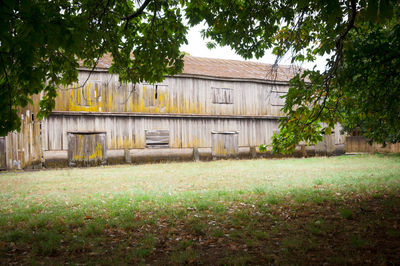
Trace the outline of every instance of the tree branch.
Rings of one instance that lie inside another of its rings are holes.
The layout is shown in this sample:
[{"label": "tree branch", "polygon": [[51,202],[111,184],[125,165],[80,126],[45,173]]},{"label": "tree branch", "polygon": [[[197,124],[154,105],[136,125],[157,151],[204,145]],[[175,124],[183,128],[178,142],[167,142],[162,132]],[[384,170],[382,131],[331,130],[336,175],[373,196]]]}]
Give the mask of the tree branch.
[{"label": "tree branch", "polygon": [[[317,114],[308,124],[311,124],[317,120],[320,116],[322,112],[326,105],[326,101],[329,96],[330,90],[330,86],[331,86],[330,82],[332,79],[338,68],[343,56],[343,42],[349,32],[354,26],[354,24],[357,13],[356,0],[351,0],[351,11],[350,18],[348,22],[345,30],[336,40],[336,55],[335,60],[332,66],[326,74],[325,78],[324,83],[326,90],[326,94]],[[318,97],[317,102],[320,102],[320,97]]]},{"label": "tree branch", "polygon": [[126,20],[126,23],[129,23],[130,20],[139,16],[143,13],[145,9],[149,4],[152,1],[150,0],[145,0],[142,5],[141,5],[139,9],[138,9],[133,13],[130,15],[123,18],[122,19],[122,20]]}]

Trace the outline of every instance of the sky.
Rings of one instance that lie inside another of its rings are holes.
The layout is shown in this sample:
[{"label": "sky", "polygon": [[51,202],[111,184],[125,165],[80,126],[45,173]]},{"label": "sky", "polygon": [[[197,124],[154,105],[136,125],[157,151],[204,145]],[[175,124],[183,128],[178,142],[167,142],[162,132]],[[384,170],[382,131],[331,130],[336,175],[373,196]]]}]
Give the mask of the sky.
[{"label": "sky", "polygon": [[[200,31],[205,26],[201,25],[197,25],[189,30],[187,37],[188,41],[188,44],[181,47],[181,51],[184,51],[188,53],[193,56],[222,59],[245,60],[241,56],[237,55],[230,47],[217,47],[211,50],[206,47],[206,43],[211,39],[206,40],[202,39]],[[248,60],[258,62],[269,64],[274,64],[276,56],[272,54],[272,49],[265,52],[265,56],[259,59],[252,59]],[[325,68],[325,62],[326,58],[318,57],[315,63],[304,63],[301,67],[311,69],[316,64],[318,70],[323,71]],[[291,64],[289,56],[281,60],[279,64],[287,65]]]}]

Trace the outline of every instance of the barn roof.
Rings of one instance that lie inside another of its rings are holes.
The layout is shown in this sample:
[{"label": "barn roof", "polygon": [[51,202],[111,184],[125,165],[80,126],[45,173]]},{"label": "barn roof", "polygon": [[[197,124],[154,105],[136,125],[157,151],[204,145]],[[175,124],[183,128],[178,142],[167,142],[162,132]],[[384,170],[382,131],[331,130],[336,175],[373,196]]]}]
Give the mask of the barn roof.
[{"label": "barn roof", "polygon": [[[204,77],[217,78],[238,79],[251,80],[288,82],[299,70],[299,68],[295,66],[281,65],[274,65],[255,62],[234,60],[219,59],[188,56],[184,56],[184,67],[183,72],[178,76],[187,76]],[[97,69],[108,69],[112,63],[112,59],[110,55],[106,53],[99,61],[97,65]]]}]

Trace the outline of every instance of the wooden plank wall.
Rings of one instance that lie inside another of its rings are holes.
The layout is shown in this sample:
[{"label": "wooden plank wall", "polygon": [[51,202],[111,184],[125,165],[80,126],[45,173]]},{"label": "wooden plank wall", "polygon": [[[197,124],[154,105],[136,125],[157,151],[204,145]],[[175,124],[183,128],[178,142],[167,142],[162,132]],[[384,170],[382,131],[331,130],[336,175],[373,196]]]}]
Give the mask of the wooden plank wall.
[{"label": "wooden plank wall", "polygon": [[[242,147],[257,146],[264,143],[269,144],[272,134],[278,125],[277,117],[283,115],[280,111],[283,103],[279,97],[285,94],[289,85],[275,85],[250,81],[239,81],[189,77],[167,77],[162,83],[153,85],[145,84],[120,84],[117,75],[112,75],[107,72],[95,72],[89,75],[89,71],[79,71],[79,84],[59,89],[54,112],[47,120],[39,121],[36,117],[40,95],[34,95],[33,100],[37,104],[21,109],[22,124],[20,132],[11,132],[6,138],[7,168],[23,168],[41,161],[44,151],[68,150],[68,131],[106,131],[107,149],[120,149],[145,148],[145,130],[169,130],[170,148],[211,147],[211,131],[238,131],[238,145]],[[185,117],[174,117],[174,115],[188,115]],[[223,96],[214,94],[223,92]],[[168,115],[167,118],[156,115]],[[338,138],[335,142],[342,141]]]},{"label": "wooden plank wall", "polygon": [[7,168],[6,159],[6,142],[5,137],[0,137],[0,170],[3,170]]},{"label": "wooden plank wall", "polygon": [[349,153],[359,153],[357,152],[373,153],[377,152],[382,153],[399,153],[400,151],[400,143],[392,144],[388,143],[384,148],[382,144],[373,143],[371,144],[368,143],[368,139],[362,136],[347,136],[346,139],[346,152]]},{"label": "wooden plank wall", "polygon": [[68,133],[68,161],[70,166],[79,166],[96,165],[105,163],[107,158],[106,157],[106,140],[105,133],[95,133],[91,134],[81,133]]},{"label": "wooden plank wall", "polygon": [[146,148],[169,148],[170,137],[169,134],[169,130],[145,130],[145,134]]},{"label": "wooden plank wall", "polygon": [[[67,88],[60,89],[56,102],[55,111],[79,111],[102,112],[120,112],[153,113],[194,114],[225,115],[265,115],[276,116],[283,115],[280,111],[283,102],[278,98],[286,93],[289,85],[275,85],[246,81],[235,81],[185,77],[167,77],[162,83],[154,85],[144,84],[137,85],[129,84],[119,84],[117,75],[112,75],[106,72],[93,72],[87,81],[88,72],[79,71],[79,83]],[[215,88],[223,88],[230,91],[228,103],[215,103],[215,93],[219,91]]]},{"label": "wooden plank wall", "polygon": [[51,115],[43,124],[43,150],[68,150],[68,145],[67,132],[80,131],[102,131],[106,132],[108,149],[120,149],[145,148],[145,130],[169,130],[170,146],[172,148],[207,147],[211,147],[211,131],[238,131],[238,140],[239,146],[256,146],[265,143],[269,144],[273,131],[277,129],[278,125],[278,121],[273,119],[251,119],[219,118],[209,118],[193,117],[189,118],[159,117],[119,116],[113,115],[90,115],[84,116],[63,114],[65,115]]},{"label": "wooden plank wall", "polygon": [[215,157],[227,157],[236,156],[239,154],[238,143],[238,132],[234,132],[230,131],[232,132],[213,132],[211,133],[212,139],[212,156]]},{"label": "wooden plank wall", "polygon": [[5,139],[6,143],[6,160],[7,168],[11,169],[24,168],[34,164],[40,163],[43,154],[41,142],[41,121],[36,116],[39,110],[39,106],[38,103],[40,99],[40,95],[34,95],[32,98],[34,105],[29,104],[28,106],[22,109],[19,114],[21,118],[21,128],[19,132],[15,131],[8,134]]}]

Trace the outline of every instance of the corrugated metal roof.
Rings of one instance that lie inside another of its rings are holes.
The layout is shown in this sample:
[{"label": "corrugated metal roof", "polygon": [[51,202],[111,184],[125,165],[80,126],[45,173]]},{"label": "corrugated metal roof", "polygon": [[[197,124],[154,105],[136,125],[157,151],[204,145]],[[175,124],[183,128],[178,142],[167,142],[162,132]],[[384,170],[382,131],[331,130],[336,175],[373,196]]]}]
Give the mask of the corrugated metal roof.
[{"label": "corrugated metal roof", "polygon": [[[183,71],[180,75],[187,75],[203,77],[225,78],[234,79],[260,80],[267,81],[274,81],[287,82],[300,70],[297,66],[277,65],[265,64],[256,62],[233,60],[218,59],[188,56],[184,56],[184,67]],[[112,59],[110,55],[106,54],[98,62],[97,68],[108,69],[112,63]]]}]

